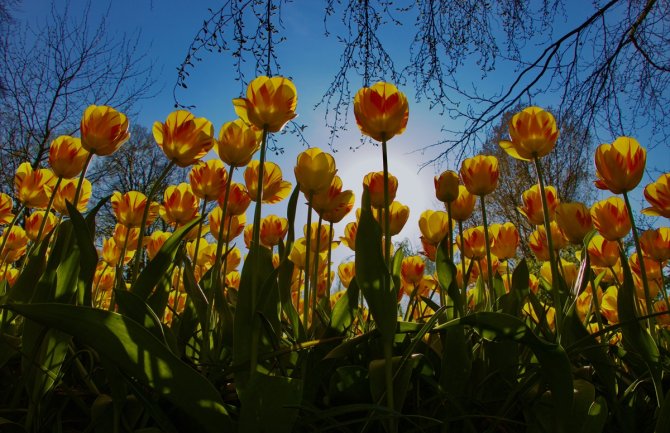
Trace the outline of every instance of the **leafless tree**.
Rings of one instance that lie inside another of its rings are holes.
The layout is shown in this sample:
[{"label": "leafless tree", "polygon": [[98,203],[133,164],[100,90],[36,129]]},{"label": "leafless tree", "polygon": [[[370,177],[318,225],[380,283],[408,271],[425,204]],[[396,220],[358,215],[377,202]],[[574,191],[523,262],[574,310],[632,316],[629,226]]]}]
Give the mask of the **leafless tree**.
[{"label": "leafless tree", "polygon": [[0,60],[4,88],[0,96],[0,138],[3,144],[0,148],[0,163],[3,167],[1,186],[2,190],[11,190],[12,180],[16,168],[21,162],[30,161],[34,167],[41,165],[47,156],[50,140],[61,134],[74,134],[78,129],[82,113],[89,104],[110,105],[130,115],[135,103],[152,95],[154,84],[151,64],[144,53],[138,51],[139,33],[131,37],[113,32],[107,27],[106,16],[92,17],[89,3],[80,13],[72,14],[67,4],[60,10],[52,3],[49,17],[36,24],[16,24],[11,35],[7,35],[6,47]]}]

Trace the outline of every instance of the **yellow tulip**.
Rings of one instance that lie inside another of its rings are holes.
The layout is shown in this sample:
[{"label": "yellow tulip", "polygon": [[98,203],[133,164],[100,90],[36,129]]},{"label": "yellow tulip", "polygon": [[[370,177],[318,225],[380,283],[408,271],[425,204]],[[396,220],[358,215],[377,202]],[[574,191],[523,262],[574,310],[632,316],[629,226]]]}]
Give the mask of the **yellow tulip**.
[{"label": "yellow tulip", "polygon": [[235,98],[233,103],[236,114],[245,122],[261,130],[265,129],[268,132],[279,132],[287,122],[296,117],[297,91],[294,85],[289,79],[278,76],[274,77],[260,76],[250,82],[247,89],[246,98]]},{"label": "yellow tulip", "polygon": [[462,234],[458,235],[456,239],[456,244],[463,255],[468,258],[474,260],[479,260],[486,256],[486,246],[484,228],[480,226],[475,227],[464,230]]},{"label": "yellow tulip", "polygon": [[93,154],[100,156],[105,156],[114,153],[124,143],[130,138],[128,118],[125,115],[108,106],[101,106],[91,105],[85,110],[80,124],[81,144],[84,149]]},{"label": "yellow tulip", "polygon": [[[540,186],[536,184],[522,194],[523,207],[518,207],[518,211],[525,216],[530,224],[535,225],[540,225],[544,224],[544,216]],[[546,200],[549,213],[549,221],[555,220],[554,219],[555,210],[559,203],[559,200],[555,188],[552,186],[546,186],[545,189]]]},{"label": "yellow tulip", "polygon": [[163,205],[160,208],[160,215],[168,224],[175,225],[182,225],[194,219],[198,215],[199,207],[199,202],[192,190],[190,185],[186,183],[182,183],[176,186],[172,184],[165,189]]},{"label": "yellow tulip", "polygon": [[348,288],[350,283],[355,276],[355,264],[352,260],[351,262],[341,263],[338,267],[338,276],[342,285],[346,288]]},{"label": "yellow tulip", "polygon": [[474,157],[465,159],[461,166],[460,175],[464,185],[471,194],[478,196],[486,195],[493,192],[497,187],[499,175],[498,160],[493,156],[479,155]]},{"label": "yellow tulip", "polygon": [[9,224],[12,220],[14,218],[14,214],[12,212],[13,204],[13,200],[9,195],[4,193],[0,193],[0,224]]},{"label": "yellow tulip", "polygon": [[192,167],[189,173],[189,180],[193,193],[199,198],[208,201],[213,201],[223,194],[228,181],[228,175],[225,167],[222,161],[215,159],[211,159],[205,162],[199,162]]},{"label": "yellow tulip", "polygon": [[403,133],[408,122],[409,108],[407,98],[392,83],[378,82],[371,87],[364,87],[357,92],[354,98],[354,114],[361,133],[377,141],[383,142]]},{"label": "yellow tulip", "polygon": [[[368,190],[372,208],[380,209],[384,208],[384,179],[383,172],[370,172],[364,177],[363,184],[363,188]],[[388,174],[388,189],[389,201],[390,203],[394,201],[396,196],[398,185],[398,181],[396,177],[389,173]]]},{"label": "yellow tulip", "polygon": [[53,172],[48,169],[41,169],[33,170],[29,162],[23,162],[17,169],[14,179],[14,185],[16,193],[16,198],[28,208],[43,209],[47,207],[49,199],[56,182],[56,179]]},{"label": "yellow tulip", "polygon": [[423,238],[429,243],[433,245],[437,245],[447,236],[449,228],[448,213],[441,211],[426,210],[420,215],[419,222],[419,227]]},{"label": "yellow tulip", "polygon": [[643,232],[639,238],[643,254],[657,261],[664,261],[670,259],[670,227],[661,227],[657,229],[650,229]]},{"label": "yellow tulip", "polygon": [[606,189],[615,194],[620,194],[633,190],[639,183],[643,175],[646,162],[646,150],[634,139],[630,137],[619,137],[611,144],[602,144],[596,149],[595,156],[596,174],[598,178],[595,182],[595,186],[600,189]]},{"label": "yellow tulip", "polygon": [[330,186],[337,171],[333,156],[325,152],[318,148],[309,148],[298,155],[296,164],[294,168],[295,177],[301,191],[308,196],[326,191]]},{"label": "yellow tulip", "polygon": [[539,107],[531,106],[516,114],[512,118],[509,123],[509,127],[510,141],[504,140],[499,143],[501,147],[511,156],[517,159],[524,160],[532,160],[536,157],[540,158],[550,153],[554,148],[558,138],[559,132],[553,115]]},{"label": "yellow tulip", "polygon": [[[79,180],[77,179],[63,179],[60,185],[56,191],[53,203],[53,208],[62,215],[69,215],[66,204],[66,201],[72,203],[74,202],[74,198]],[[78,202],[76,206],[77,209],[80,213],[85,211],[86,209],[92,193],[92,187],[90,181],[87,179],[83,179],[82,185]]]},{"label": "yellow tulip", "polygon": [[555,213],[555,219],[562,232],[569,241],[574,244],[581,244],[584,238],[593,228],[592,220],[589,209],[582,203],[576,202],[572,203],[561,203],[556,206]]},{"label": "yellow tulip", "polygon": [[587,249],[588,254],[592,265],[598,267],[610,268],[616,265],[620,260],[618,244],[614,241],[610,241],[598,234],[597,234],[592,237]]},{"label": "yellow tulip", "polygon": [[492,224],[489,226],[489,230],[491,245],[491,253],[493,254],[501,260],[506,260],[516,257],[516,251],[520,241],[520,237],[517,229],[510,221],[503,224]]},{"label": "yellow tulip", "polygon": [[224,201],[225,195],[219,196],[218,201],[220,207],[226,207],[226,215],[239,215],[245,213],[250,204],[251,198],[246,188],[242,183],[232,182],[227,204]]},{"label": "yellow tulip", "polygon": [[[290,182],[283,180],[282,172],[279,166],[272,162],[264,162],[264,173],[262,199],[262,203],[277,203],[284,199],[290,194],[292,186]],[[259,167],[260,163],[258,160],[253,160],[248,165],[244,173],[244,177],[250,200],[257,201]]]},{"label": "yellow tulip", "polygon": [[[113,193],[110,202],[115,216],[118,222],[129,227],[139,227],[141,223],[142,217],[147,203],[147,199],[145,195],[137,191],[132,191],[122,194],[118,191]],[[160,205],[153,201],[150,205],[146,225],[151,225],[158,215]]]},{"label": "yellow tulip", "polygon": [[156,142],[163,151],[168,159],[181,167],[190,166],[207,154],[214,147],[213,128],[212,123],[204,118],[197,118],[190,112],[183,110],[178,110],[169,114],[164,123],[156,121],[153,126],[153,135]]},{"label": "yellow tulip", "polygon": [[412,284],[420,282],[423,277],[425,268],[425,263],[420,256],[409,256],[404,258],[403,259],[401,265],[401,277],[406,281]]},{"label": "yellow tulip", "polygon": [[271,248],[279,244],[282,239],[286,236],[288,229],[288,221],[286,218],[282,218],[275,215],[268,215],[261,220],[260,231],[260,241],[262,245]]},{"label": "yellow tulip", "polygon": [[458,173],[450,170],[447,170],[434,178],[434,182],[436,197],[439,200],[444,203],[450,203],[457,199],[459,195],[459,185],[460,181]]},{"label": "yellow tulip", "polygon": [[248,164],[255,153],[260,149],[262,132],[258,129],[245,123],[242,119],[237,119],[233,121],[225,123],[221,128],[216,148],[217,153],[223,162],[233,167],[243,167]]},{"label": "yellow tulip", "polygon": [[459,185],[458,190],[458,196],[454,202],[451,205],[452,218],[456,221],[462,222],[468,219],[473,213],[476,202],[476,196],[470,193],[464,185]]},{"label": "yellow tulip", "polygon": [[645,209],[641,212],[647,215],[658,216],[663,216],[670,219],[670,172],[660,175],[657,181],[647,185],[644,190],[645,199],[652,205]]},{"label": "yellow tulip", "polygon": [[38,233],[43,221],[45,212],[43,211],[35,211],[25,219],[25,229],[27,237],[34,242],[39,242],[54,229],[57,223],[57,217],[51,212],[47,215],[47,219],[42,233],[40,239],[37,239]]},{"label": "yellow tulip", "polygon": [[81,140],[78,138],[62,135],[53,140],[50,146],[48,161],[51,168],[55,175],[66,179],[73,178],[80,174],[83,169],[89,154],[87,150],[82,147]]},{"label": "yellow tulip", "polygon": [[624,238],[631,231],[631,224],[625,204],[621,198],[614,196],[596,203],[591,208],[591,216],[593,220],[594,226],[599,233],[607,240],[614,241]]}]

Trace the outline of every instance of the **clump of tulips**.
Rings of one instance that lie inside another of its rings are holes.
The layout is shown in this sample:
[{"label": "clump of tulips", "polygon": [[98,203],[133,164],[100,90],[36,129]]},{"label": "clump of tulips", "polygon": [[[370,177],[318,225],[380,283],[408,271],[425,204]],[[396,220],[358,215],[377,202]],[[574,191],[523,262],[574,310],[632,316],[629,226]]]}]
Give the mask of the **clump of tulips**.
[{"label": "clump of tulips", "polygon": [[[670,342],[670,317],[664,270],[670,257],[670,228],[661,225],[670,217],[670,173],[643,189],[650,206],[641,212],[663,219],[658,228],[639,232],[628,196],[642,180],[647,153],[633,137],[619,137],[595,150],[596,186],[614,195],[591,205],[561,202],[559,189],[545,183],[541,159],[561,145],[555,118],[540,107],[529,107],[511,117],[508,139],[499,144],[510,156],[533,164],[538,182],[524,191],[519,211],[535,228],[527,242],[535,257],[519,257],[519,230],[509,222],[489,224],[485,196],[495,194],[499,177],[498,160],[482,154],[464,160],[458,172],[447,171],[434,178],[435,195],[444,209],[412,210],[395,200],[399,180],[388,171],[387,144],[408,127],[408,99],[392,84],[380,82],[356,92],[353,112],[361,133],[382,144],[382,169],[365,175],[355,221],[341,227],[340,222],[353,210],[356,198],[338,175],[335,157],[314,147],[300,153],[293,169],[296,185],[284,179],[281,167],[267,159],[267,140],[296,116],[297,88],[282,77],[258,77],[249,84],[246,97],[232,100],[239,118],[223,124],[217,137],[211,122],[180,109],[153,125],[154,139],[170,162],[149,192],[119,191],[91,208],[92,187],[85,175],[92,158],[109,156],[130,139],[126,116],[107,106],[90,106],[83,114],[79,137],[62,136],[52,140],[47,169],[22,163],[16,172],[14,196],[0,194],[1,367],[19,378],[0,392],[3,423],[25,431],[46,431],[50,423],[70,423],[75,430],[100,431],[198,431],[487,431],[653,431],[670,415],[667,384]],[[406,256],[392,241],[407,222],[410,211],[420,212],[421,254]],[[101,206],[110,206],[117,222],[111,237],[97,238],[94,219]],[[175,166],[191,168],[186,180],[159,193],[157,188]],[[354,261],[332,264],[332,250],[347,247],[355,253]],[[262,209],[288,199],[286,215],[262,214]],[[479,200],[482,226],[469,224]],[[295,214],[305,211],[308,224],[295,228]],[[528,261],[537,262],[537,275],[529,272]],[[576,251],[576,261],[563,252]]]}]

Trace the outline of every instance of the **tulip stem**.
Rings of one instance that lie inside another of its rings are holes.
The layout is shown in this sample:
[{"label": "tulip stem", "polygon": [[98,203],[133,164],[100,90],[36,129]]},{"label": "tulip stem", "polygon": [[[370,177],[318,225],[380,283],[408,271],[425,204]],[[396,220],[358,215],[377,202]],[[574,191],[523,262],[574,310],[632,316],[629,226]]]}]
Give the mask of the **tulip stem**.
[{"label": "tulip stem", "polygon": [[197,232],[196,237],[193,257],[192,261],[194,271],[196,268],[200,242],[202,234],[201,232],[204,220],[204,216],[206,212],[207,200],[203,198],[203,202],[201,210],[201,215],[202,217],[197,227]]},{"label": "tulip stem", "polygon": [[462,304],[464,308],[464,311],[467,311],[468,304],[467,301],[467,288],[468,282],[466,279],[466,272],[465,257],[463,253],[463,245],[462,247],[463,239],[463,222],[459,220],[458,222],[459,230],[459,234],[461,242],[461,246],[459,247],[460,253],[461,266],[462,274],[462,281],[463,285],[462,290]]},{"label": "tulip stem", "polygon": [[[75,194],[74,199],[73,205],[76,209],[78,203],[82,188],[83,183],[87,169],[94,154],[89,152],[80,175]],[[52,196],[55,195],[57,187],[55,187]],[[61,179],[59,176],[59,181]]]},{"label": "tulip stem", "polygon": [[133,267],[133,271],[131,275],[131,285],[134,283],[138,275],[141,261],[142,262],[144,233],[147,220],[153,197],[163,182],[174,166],[175,164],[173,159],[165,168],[153,185],[146,198],[146,201],[142,217],[138,238],[137,248]]},{"label": "tulip stem", "polygon": [[447,205],[448,223],[448,257],[453,265],[453,226],[452,228],[453,222],[451,208],[451,202],[447,202],[446,207]]},{"label": "tulip stem", "polygon": [[[58,178],[54,187],[46,209],[44,212],[43,218],[40,225],[36,238],[27,256],[29,256],[33,250],[40,241],[45,228],[49,213],[52,208],[56,193],[62,181],[63,177],[58,177]],[[76,207],[76,203],[74,206]]]},{"label": "tulip stem", "polygon": [[[213,293],[220,288],[221,272],[221,259],[223,252],[223,248],[224,244],[221,242],[224,232],[224,224],[227,214],[228,202],[230,194],[232,182],[232,178],[235,167],[231,165],[229,169],[228,178],[224,195],[224,202],[223,202],[221,218],[217,240],[217,246],[213,274],[213,280],[214,282],[212,288]],[[227,248],[227,241],[226,246]]]},{"label": "tulip stem", "polygon": [[388,167],[387,148],[386,139],[383,137],[382,142],[383,170],[383,175],[384,209],[384,258],[387,269],[390,270],[390,266],[391,258],[390,260],[391,247],[390,220],[389,186],[388,184],[389,178]]},{"label": "tulip stem", "polygon": [[317,316],[316,311],[317,307],[318,287],[318,278],[320,254],[319,253],[320,249],[321,229],[323,220],[320,214],[319,216],[316,237],[315,253],[314,272],[312,282],[311,284],[315,286],[315,290],[311,291],[312,293],[312,312],[312,322],[313,326],[315,325]]},{"label": "tulip stem", "polygon": [[670,302],[666,293],[664,277],[663,270],[664,264],[663,266],[663,261],[659,261],[659,269],[661,270],[660,275],[660,280],[661,284],[660,285],[661,289],[660,291],[664,300],[666,307],[667,314],[670,314]]},{"label": "tulip stem", "polygon": [[313,192],[310,192],[308,198],[307,230],[305,234],[306,237],[305,242],[305,273],[303,293],[303,326],[307,329],[308,325],[310,293],[309,287],[310,277],[310,267],[311,231],[312,209]]},{"label": "tulip stem", "polygon": [[539,157],[534,156],[534,161],[541,192],[541,200],[543,208],[544,225],[549,251],[550,261],[550,265],[552,273],[552,297],[556,314],[556,335],[560,337],[562,328],[563,311],[561,299],[559,291],[559,283],[558,268],[553,245],[550,218],[546,196],[542,169]]},{"label": "tulip stem", "polygon": [[[332,250],[332,241],[329,241],[328,245],[327,262],[327,276],[326,295],[328,300],[330,300],[331,280],[331,274],[330,270],[331,268],[332,254],[331,256]],[[332,236],[333,230],[333,222],[331,221],[329,225],[329,236]]]},{"label": "tulip stem", "polygon": [[[646,267],[640,244],[634,217],[627,192],[624,190],[623,195],[631,225],[633,238],[638,260],[645,298],[645,302],[647,310],[647,314],[651,314],[653,305],[652,304],[646,271]],[[655,333],[651,319],[648,319],[647,321],[650,332],[653,338]],[[661,271],[662,273],[662,266]]]},{"label": "tulip stem", "polygon": [[480,199],[483,222],[486,252],[487,266],[487,281],[489,289],[489,298],[487,304],[489,311],[493,311],[495,303],[495,291],[493,283],[493,274],[490,247],[487,218],[485,204],[485,196],[481,194]]}]

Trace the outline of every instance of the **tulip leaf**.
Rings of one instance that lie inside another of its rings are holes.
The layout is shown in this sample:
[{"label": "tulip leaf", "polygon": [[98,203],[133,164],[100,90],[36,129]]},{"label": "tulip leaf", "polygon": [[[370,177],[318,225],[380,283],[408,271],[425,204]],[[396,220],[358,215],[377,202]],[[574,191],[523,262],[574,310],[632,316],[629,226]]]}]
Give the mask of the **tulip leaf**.
[{"label": "tulip leaf", "polygon": [[[401,411],[408,391],[413,370],[418,365],[422,355],[418,354],[411,354],[407,362],[403,362],[403,357],[399,356],[392,357],[392,363],[394,374],[393,388],[394,398],[394,409],[399,412]],[[370,361],[369,368],[370,392],[374,401],[382,402],[386,391],[385,375],[386,361],[384,358]]]},{"label": "tulip leaf", "polygon": [[24,305],[14,304],[7,307],[26,317],[71,335],[92,348],[115,364],[122,372],[152,388],[188,416],[200,430],[209,432],[232,431],[233,424],[217,390],[202,376],[170,352],[166,346],[139,323],[120,314],[87,307],[53,303]]},{"label": "tulip leaf", "polygon": [[649,371],[650,375],[655,391],[658,405],[660,406],[663,399],[662,385],[661,380],[660,355],[659,350],[650,334],[641,324],[637,316],[634,305],[636,296],[632,274],[626,258],[623,252],[620,252],[621,256],[620,260],[623,271],[624,278],[618,293],[617,304],[618,315],[621,326],[624,347],[640,356],[644,361]]},{"label": "tulip leaf", "polygon": [[6,303],[22,303],[29,302],[33,296],[37,285],[42,275],[46,268],[47,261],[46,256],[48,248],[53,232],[45,237],[31,253],[23,270],[19,275],[15,283],[8,291],[6,299]]},{"label": "tulip leaf", "polygon": [[303,384],[301,380],[282,376],[274,376],[255,372],[250,377],[248,385],[240,395],[242,401],[240,419],[240,432],[260,432],[289,433],[294,431],[294,425],[298,415],[298,406],[302,401],[302,390]]},{"label": "tulip leaf", "polygon": [[655,428],[654,433],[670,433],[670,391],[668,391],[658,412],[656,424]]},{"label": "tulip leaf", "polygon": [[558,431],[565,431],[567,421],[565,415],[571,412],[573,401],[573,385],[571,365],[565,352],[560,345],[548,342],[541,339],[519,318],[508,314],[492,312],[478,312],[446,323],[437,327],[436,330],[445,329],[459,325],[464,325],[474,328],[485,340],[496,341],[510,340],[523,344],[532,350],[539,362],[542,375],[550,390],[554,407],[555,421]]},{"label": "tulip leaf", "polygon": [[154,311],[141,299],[133,293],[126,290],[114,290],[115,301],[118,307],[118,312],[142,325],[157,338],[167,346],[164,331],[159,319]]},{"label": "tulip leaf", "polygon": [[385,264],[382,252],[382,237],[381,230],[377,222],[373,217],[370,205],[369,192],[364,191],[362,198],[362,209],[356,239],[355,269],[357,282],[368,304],[377,328],[385,340],[391,340],[395,333],[397,317],[397,299],[391,286],[391,277]]},{"label": "tulip leaf", "polygon": [[[154,258],[147,265],[142,271],[132,286],[130,290],[142,299],[146,300],[160,281],[166,275],[171,275],[171,272],[175,265],[175,259],[179,246],[190,230],[199,223],[202,217],[198,217],[178,229],[167,239]],[[142,252],[138,250],[137,254]]]},{"label": "tulip leaf", "polygon": [[97,251],[93,243],[93,236],[90,230],[90,226],[84,218],[70,202],[66,202],[66,204],[73,227],[74,234],[78,250],[79,261],[78,265],[79,269],[78,274],[77,291],[79,299],[79,303],[83,305],[91,305],[92,285],[98,261],[98,256]]},{"label": "tulip leaf", "polygon": [[345,293],[336,303],[331,314],[331,327],[339,333],[346,331],[352,324],[358,307],[359,289],[356,280],[352,279]]},{"label": "tulip leaf", "polygon": [[182,276],[185,290],[190,300],[193,304],[197,313],[197,317],[202,329],[206,329],[205,322],[207,319],[207,312],[209,308],[209,303],[206,296],[198,284],[195,277],[193,268],[188,260],[184,260],[183,263]]},{"label": "tulip leaf", "polygon": [[457,272],[455,266],[451,261],[448,252],[449,247],[448,242],[450,241],[446,238],[440,242],[436,252],[436,259],[435,263],[437,272],[437,276],[440,287],[440,290],[446,290],[453,303],[457,312],[460,317],[464,316],[464,307],[461,295],[456,282],[456,276]]}]

